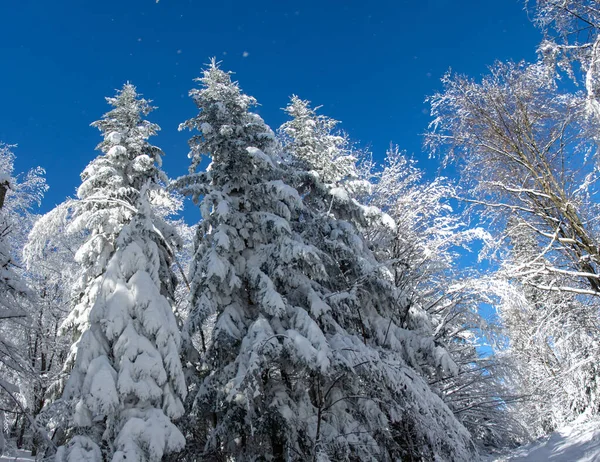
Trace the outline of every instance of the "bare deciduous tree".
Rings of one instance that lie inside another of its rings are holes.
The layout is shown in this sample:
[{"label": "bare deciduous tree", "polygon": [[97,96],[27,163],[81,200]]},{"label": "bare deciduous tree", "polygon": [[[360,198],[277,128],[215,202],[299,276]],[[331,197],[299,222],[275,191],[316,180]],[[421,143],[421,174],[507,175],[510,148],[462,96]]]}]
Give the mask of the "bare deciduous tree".
[{"label": "bare deciduous tree", "polygon": [[[540,246],[540,256],[513,268],[514,274],[527,283],[549,291],[567,291],[581,294],[600,295],[598,220],[598,206],[595,196],[598,191],[598,171],[596,167],[594,131],[598,129],[594,120],[587,117],[586,97],[580,93],[571,94],[560,90],[553,78],[552,70],[543,64],[525,65],[497,63],[480,83],[461,76],[447,75],[444,80],[445,90],[431,97],[432,112],[435,117],[426,139],[429,147],[435,152],[447,147],[446,161],[457,161],[460,166],[465,196],[472,204],[483,206],[483,216],[493,222],[503,224],[510,217],[520,217],[523,223],[535,232]],[[535,281],[535,276],[543,273],[557,276],[543,287]],[[558,280],[564,281],[566,276],[567,284],[557,285]]]}]

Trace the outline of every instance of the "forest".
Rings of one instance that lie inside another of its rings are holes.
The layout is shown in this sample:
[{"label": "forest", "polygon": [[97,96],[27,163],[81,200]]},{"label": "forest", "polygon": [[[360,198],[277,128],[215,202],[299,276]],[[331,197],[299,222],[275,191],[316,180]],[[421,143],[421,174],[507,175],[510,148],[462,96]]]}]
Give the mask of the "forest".
[{"label": "forest", "polygon": [[[189,134],[188,174],[173,179],[163,170],[159,126],[151,121],[154,105],[129,82],[107,99],[107,112],[91,124],[100,132],[96,156],[85,168],[76,194],[43,215],[37,211],[47,189],[44,169],[15,172],[16,145],[0,144],[0,455],[22,450],[38,460],[62,462],[253,461],[474,461],[529,443],[573,422],[600,418],[600,153],[600,3],[593,0],[538,0],[525,5],[533,25],[544,33],[534,62],[495,61],[483,77],[446,73],[442,90],[429,96],[430,124],[422,140],[427,151],[441,166],[438,177],[430,179],[401,145],[391,145],[382,163],[311,102],[293,94],[284,110],[287,121],[274,130],[255,112],[259,101],[245,92],[224,63],[213,57],[188,95],[197,114],[178,127]],[[200,222],[190,223],[183,215],[185,207],[199,208]]]}]

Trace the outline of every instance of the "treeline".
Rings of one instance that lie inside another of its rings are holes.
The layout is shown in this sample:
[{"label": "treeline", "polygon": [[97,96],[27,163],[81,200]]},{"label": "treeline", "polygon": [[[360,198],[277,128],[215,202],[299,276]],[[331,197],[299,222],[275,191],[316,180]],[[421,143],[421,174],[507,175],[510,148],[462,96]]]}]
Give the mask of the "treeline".
[{"label": "treeline", "polygon": [[[93,125],[102,133],[98,156],[83,170],[76,198],[68,199],[43,217],[33,213],[46,188],[41,168],[20,176],[13,173],[13,147],[0,148],[0,416],[3,448],[22,447],[55,461],[264,460],[471,460],[481,451],[519,444],[585,414],[598,414],[598,297],[600,293],[597,182],[599,4],[591,1],[572,2],[540,0],[530,8],[545,35],[536,63],[496,63],[481,80],[448,73],[442,91],[430,98],[433,120],[424,142],[430,152],[458,166],[459,178],[426,180],[414,161],[393,145],[380,165],[350,142],[334,120],[318,113],[308,102],[293,96],[285,110],[290,119],[274,133],[252,109],[257,103],[213,60],[189,94],[199,113],[179,127],[191,131],[188,174],[172,181],[161,169],[162,150],[148,141],[161,129],[146,118],[154,108],[129,83],[107,100],[112,109]],[[483,247],[478,258],[488,260],[489,271],[466,268],[461,259],[471,246]],[[200,208],[202,220],[191,227],[180,218],[185,196]],[[479,313],[484,304],[497,309],[499,323]],[[494,354],[481,354],[484,343],[494,348]]]}]

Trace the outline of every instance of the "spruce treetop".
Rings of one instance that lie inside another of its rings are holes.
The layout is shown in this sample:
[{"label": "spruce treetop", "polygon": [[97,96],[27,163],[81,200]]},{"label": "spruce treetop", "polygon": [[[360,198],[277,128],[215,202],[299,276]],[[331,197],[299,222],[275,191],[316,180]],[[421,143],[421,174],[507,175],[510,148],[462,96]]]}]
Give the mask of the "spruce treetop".
[{"label": "spruce treetop", "polygon": [[107,102],[114,107],[99,120],[91,124],[100,130],[104,138],[97,148],[104,154],[90,162],[82,174],[82,184],[78,190],[78,197],[85,200],[91,196],[96,197],[99,193],[108,198],[125,201],[130,204],[135,203],[144,184],[148,181],[152,184],[165,183],[167,179],[161,169],[163,151],[146,140],[160,130],[159,126],[144,119],[154,108],[149,101],[141,97],[132,84],[127,83],[117,93],[115,97],[107,97]]},{"label": "spruce treetop", "polygon": [[[189,170],[191,174],[195,171],[200,163],[203,155],[209,155],[216,164],[227,164],[229,156],[236,156],[236,162],[243,162],[243,157],[247,157],[246,147],[251,146],[264,151],[273,143],[274,135],[258,115],[248,112],[251,107],[258,106],[256,99],[243,93],[236,82],[231,81],[231,74],[220,69],[219,65],[214,58],[204,71],[202,77],[196,80],[202,84],[202,88],[190,90],[190,94],[199,110],[198,116],[181,124],[179,129],[187,128],[191,130],[197,129],[200,133],[192,137],[189,142],[191,149],[190,156],[192,160]],[[243,173],[243,165],[238,169]]]}]

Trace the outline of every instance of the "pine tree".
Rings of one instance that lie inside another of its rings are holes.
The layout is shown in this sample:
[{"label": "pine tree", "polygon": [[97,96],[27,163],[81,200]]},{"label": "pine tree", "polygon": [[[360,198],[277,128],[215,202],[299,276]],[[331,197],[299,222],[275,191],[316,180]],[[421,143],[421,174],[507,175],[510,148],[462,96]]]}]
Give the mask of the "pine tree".
[{"label": "pine tree", "polygon": [[[190,92],[200,112],[182,126],[201,132],[190,140],[192,163],[189,174],[175,182],[180,191],[200,202],[202,215],[191,272],[192,292],[189,332],[193,337],[216,313],[216,321],[209,340],[194,413],[199,417],[210,416],[205,437],[204,458],[252,460],[268,455],[274,460],[394,460],[408,454],[407,445],[414,444],[411,454],[438,455],[458,461],[467,457],[468,435],[416,371],[392,350],[400,351],[418,339],[386,318],[386,305],[396,295],[352,223],[327,213],[376,214],[374,210],[353,203],[346,190],[338,187],[341,176],[321,183],[319,171],[299,171],[285,163],[271,132],[259,116],[248,111],[257,101],[241,92],[237,84],[213,62],[200,80],[203,88]],[[194,173],[205,154],[213,160],[205,173]],[[314,200],[320,207],[310,208],[304,202]],[[289,184],[305,188],[300,192]],[[310,198],[305,192],[316,191]]]},{"label": "pine tree", "polygon": [[175,280],[170,268],[177,239],[172,229],[155,211],[155,207],[163,203],[167,196],[163,187],[167,179],[160,169],[162,151],[146,141],[159,130],[158,126],[143,119],[152,109],[148,101],[139,97],[134,86],[127,83],[114,98],[106,98],[114,108],[93,124],[105,137],[98,147],[102,154],[90,163],[83,172],[77,200],[71,204],[73,215],[72,232],[83,230],[88,238],[76,255],[82,274],[76,286],[75,295],[78,302],[64,325],[80,335],[72,349],[72,369],[62,398],[73,405],[74,410],[67,434],[69,441],[58,449],[57,460],[70,461],[159,461],[167,454],[180,450],[185,444],[183,435],[171,421],[183,415],[182,399],[187,393],[179,356],[180,336],[172,309]]}]

